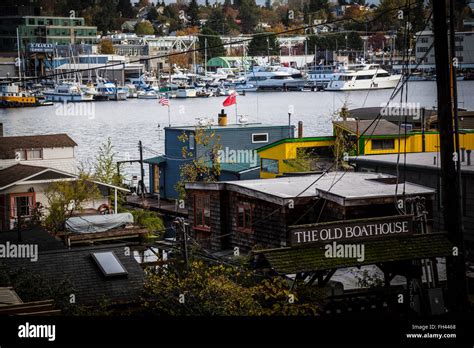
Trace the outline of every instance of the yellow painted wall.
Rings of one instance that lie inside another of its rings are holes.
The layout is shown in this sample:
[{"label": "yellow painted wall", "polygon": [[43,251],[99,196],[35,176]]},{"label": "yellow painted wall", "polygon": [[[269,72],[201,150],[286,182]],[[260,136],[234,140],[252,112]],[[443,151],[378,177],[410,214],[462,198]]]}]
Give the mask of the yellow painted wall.
[{"label": "yellow painted wall", "polygon": [[[285,172],[289,172],[294,171],[293,167],[292,167],[282,161],[285,160],[296,159],[297,151],[298,148],[319,147],[334,146],[334,140],[320,140],[318,141],[310,141],[292,142],[284,143],[280,144],[268,149],[259,152],[260,158],[278,160],[279,170],[279,174]],[[275,178],[278,174],[271,173],[260,171],[260,178]]]},{"label": "yellow painted wall", "polygon": [[[422,134],[415,133],[415,134],[407,136],[406,142],[404,138],[400,138],[400,152],[405,152],[405,142],[406,144],[406,152],[422,152]],[[386,150],[372,150],[372,139],[365,139],[366,143],[364,150],[362,154],[369,155],[398,153],[399,139],[395,139],[395,148]],[[425,152],[435,152],[439,151],[439,133],[429,133],[425,135]],[[467,149],[474,149],[474,132],[472,133],[459,134],[461,148],[463,147]]]},{"label": "yellow painted wall", "polygon": [[[334,146],[334,140],[316,140],[312,141],[291,142],[283,143],[259,152],[260,158],[278,160],[279,170],[279,174],[286,172],[290,172],[295,171],[293,167],[285,163],[284,160],[296,159],[297,149],[300,148]],[[422,152],[422,133],[416,133],[414,134],[409,134],[406,139],[402,137],[400,140],[400,152]],[[360,149],[362,155],[391,154],[399,153],[399,138],[394,138],[395,148],[384,150],[372,150],[372,139],[364,139],[365,144],[364,149]],[[435,152],[439,151],[439,133],[427,133],[425,136],[425,152]],[[474,150],[474,132],[460,134],[460,147],[463,148]],[[271,173],[260,171],[260,178],[275,178],[278,174]]]}]

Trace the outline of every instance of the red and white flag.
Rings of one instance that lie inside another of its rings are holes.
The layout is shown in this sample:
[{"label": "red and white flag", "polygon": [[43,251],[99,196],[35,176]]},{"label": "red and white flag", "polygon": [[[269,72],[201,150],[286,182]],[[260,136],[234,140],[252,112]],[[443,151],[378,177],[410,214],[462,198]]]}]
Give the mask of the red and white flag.
[{"label": "red and white flag", "polygon": [[165,97],[163,97],[159,100],[159,104],[163,106],[169,106],[169,99]]},{"label": "red and white flag", "polygon": [[237,93],[235,92],[234,92],[231,94],[224,100],[223,105],[225,107],[230,106],[236,104]]}]

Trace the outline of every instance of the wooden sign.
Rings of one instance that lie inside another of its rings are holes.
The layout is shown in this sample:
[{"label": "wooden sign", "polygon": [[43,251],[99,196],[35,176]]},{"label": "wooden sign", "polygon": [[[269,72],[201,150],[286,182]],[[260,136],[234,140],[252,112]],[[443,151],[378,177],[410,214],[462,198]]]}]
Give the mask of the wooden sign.
[{"label": "wooden sign", "polygon": [[341,241],[359,241],[377,238],[388,238],[413,234],[413,215],[405,215],[403,216],[396,216],[355,220],[351,220],[290,227],[290,232],[291,246],[300,245],[309,243]]}]

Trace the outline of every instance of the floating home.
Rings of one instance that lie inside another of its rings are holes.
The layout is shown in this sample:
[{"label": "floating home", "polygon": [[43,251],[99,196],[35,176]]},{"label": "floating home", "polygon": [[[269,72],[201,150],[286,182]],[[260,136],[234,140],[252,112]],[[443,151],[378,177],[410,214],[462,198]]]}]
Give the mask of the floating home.
[{"label": "floating home", "polygon": [[[211,166],[210,146],[196,139],[196,133],[203,129],[203,133],[213,137],[220,148],[219,158],[220,168],[220,175],[219,179],[229,181],[259,178],[260,172],[260,163],[255,150],[263,145],[275,142],[281,139],[294,137],[294,127],[287,125],[272,125],[256,123],[227,124],[227,116],[223,112],[219,116],[219,125],[165,127],[165,154],[144,160],[149,166],[149,186],[151,195],[159,195],[161,199],[175,199],[179,197],[175,187],[180,179],[180,169],[182,165],[195,159],[205,159]],[[192,153],[192,158],[183,158],[183,147],[187,153]]]},{"label": "floating home", "polygon": [[[374,122],[370,120],[350,120],[333,122],[334,136],[287,138],[260,147],[257,151],[260,157],[260,178],[272,178],[290,173],[314,171],[324,171],[334,158],[336,143],[344,144],[349,155],[370,155],[403,153],[434,152],[439,151],[439,131],[428,131],[424,132],[399,130],[397,125],[386,120],[382,119]],[[460,135],[460,148],[474,149],[474,129],[463,129]]]},{"label": "floating home", "polygon": [[[399,177],[411,182],[429,187],[441,193],[440,152],[432,152],[430,153],[415,153],[401,154],[399,160],[397,154],[369,156],[362,156],[350,158],[349,162],[355,165],[357,172],[376,172],[391,175],[397,175],[398,170]],[[464,237],[466,244],[472,255],[474,255],[474,155],[471,150],[462,149],[461,153],[462,193],[462,201],[464,232]],[[444,226],[443,221],[443,209],[441,195],[438,194],[433,205],[433,227],[435,231],[443,230]]]},{"label": "floating home", "polygon": [[[409,295],[407,290],[414,280],[421,284],[415,301],[418,312],[444,313],[444,305],[438,263],[451,253],[452,247],[445,233],[432,233],[432,204],[435,193],[433,189],[407,182],[401,184],[392,176],[370,173],[342,172],[331,172],[326,174],[282,177],[274,179],[208,183],[186,183],[187,205],[193,237],[204,247],[218,254],[223,254],[226,250],[232,253],[249,254],[253,256],[254,266],[265,272],[329,289],[332,276],[340,269],[365,266],[376,267],[382,271],[385,288],[376,301],[385,310],[410,310],[407,305],[399,306],[393,296],[389,296],[392,278],[403,275],[406,287],[398,290]],[[405,191],[405,207],[397,209],[398,192]],[[364,300],[368,298],[365,293],[360,293]]]}]

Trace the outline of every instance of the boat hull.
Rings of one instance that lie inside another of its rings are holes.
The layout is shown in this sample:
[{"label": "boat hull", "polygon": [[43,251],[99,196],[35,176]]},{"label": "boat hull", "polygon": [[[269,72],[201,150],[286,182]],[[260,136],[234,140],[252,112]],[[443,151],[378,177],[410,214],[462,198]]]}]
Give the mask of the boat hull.
[{"label": "boat hull", "polygon": [[396,87],[402,75],[392,75],[394,76],[387,77],[371,80],[355,80],[348,81],[334,80],[329,83],[325,90],[330,91],[342,91],[363,90],[386,89],[392,89]]}]

